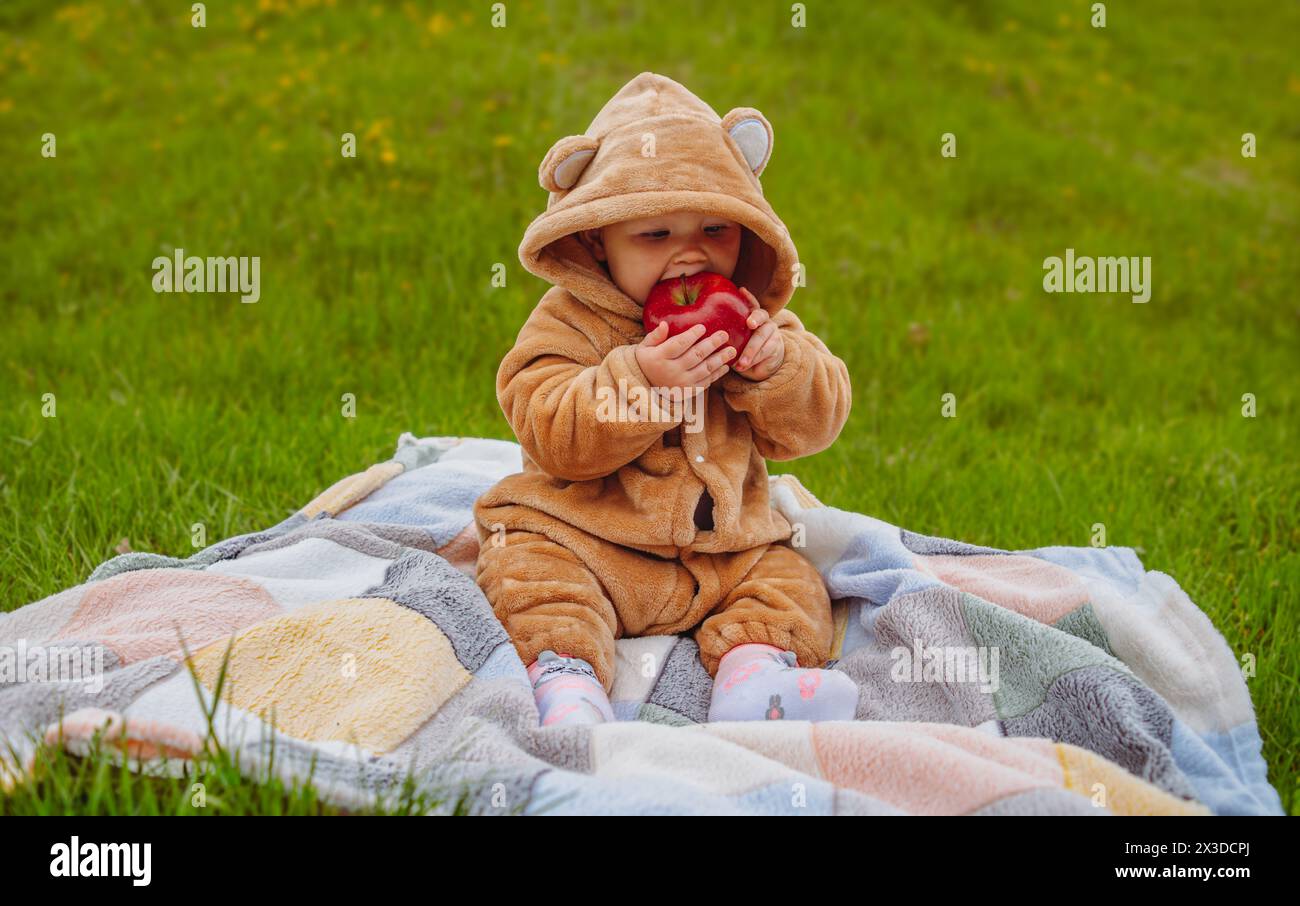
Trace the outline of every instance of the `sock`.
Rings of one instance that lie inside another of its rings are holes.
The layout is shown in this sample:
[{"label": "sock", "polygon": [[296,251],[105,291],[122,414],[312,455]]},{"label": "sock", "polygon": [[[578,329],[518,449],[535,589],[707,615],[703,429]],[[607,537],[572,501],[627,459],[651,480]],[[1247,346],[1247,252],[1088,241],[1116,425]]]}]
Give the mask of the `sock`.
[{"label": "sock", "polygon": [[538,660],[526,668],[532,685],[540,716],[540,726],[546,726],[601,723],[615,719],[606,693],[590,664],[584,659],[557,654],[549,649],[539,653]]},{"label": "sock", "polygon": [[798,667],[796,653],[767,644],[749,643],[733,647],[721,659],[714,682],[708,721],[771,720],[851,720],[855,716],[859,691],[856,683],[841,671]]}]

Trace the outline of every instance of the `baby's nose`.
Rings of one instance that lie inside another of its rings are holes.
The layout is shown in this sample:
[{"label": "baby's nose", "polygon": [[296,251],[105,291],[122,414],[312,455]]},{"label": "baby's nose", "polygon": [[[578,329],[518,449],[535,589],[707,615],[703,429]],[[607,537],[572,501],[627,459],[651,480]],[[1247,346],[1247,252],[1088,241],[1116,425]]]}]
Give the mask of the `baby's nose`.
[{"label": "baby's nose", "polygon": [[673,257],[669,270],[669,276],[677,276],[683,274],[690,276],[704,268],[708,262],[707,256],[700,249],[688,249]]}]

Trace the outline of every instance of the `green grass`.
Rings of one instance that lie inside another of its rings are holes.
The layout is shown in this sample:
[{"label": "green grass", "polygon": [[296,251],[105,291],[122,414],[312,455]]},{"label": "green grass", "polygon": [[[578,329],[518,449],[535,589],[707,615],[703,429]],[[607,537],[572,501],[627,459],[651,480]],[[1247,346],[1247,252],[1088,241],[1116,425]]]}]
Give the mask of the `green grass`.
[{"label": "green grass", "polygon": [[[81,581],[120,544],[180,556],[192,553],[191,526],[202,522],[209,541],[276,524],[333,481],[390,455],[399,432],[513,437],[492,393],[496,367],[546,286],[520,269],[515,253],[526,224],[545,207],[536,166],[555,139],[583,131],[603,101],[646,68],[678,79],[719,110],[755,105],[777,131],[764,192],[790,229],[809,277],[791,307],[849,365],[855,389],[852,416],[837,443],[820,455],[772,469],[795,472],[821,500],[921,531],[1004,548],[1088,544],[1099,521],[1110,543],[1138,547],[1147,566],[1173,575],[1259,673],[1250,680],[1270,773],[1289,811],[1300,815],[1297,620],[1297,368],[1299,364],[1300,70],[1293,49],[1300,7],[1272,2],[1108,4],[1108,28],[1089,28],[1089,2],[809,3],[807,29],[789,27],[789,5],[649,2],[508,3],[508,28],[490,28],[488,5],[423,4],[209,3],[207,29],[190,28],[187,3],[48,5],[34,0],[0,6],[0,113],[3,354],[0,358],[0,607],[11,609]],[[156,295],[150,290],[151,260],[179,245],[192,254],[261,256],[262,301],[244,306],[232,295]],[[1121,295],[1047,295],[1041,288],[1043,259],[1072,247],[1080,254],[1152,256],[1152,301],[1137,306]],[[351,130],[360,142],[356,160],[339,157],[339,135]],[[1240,157],[1240,135],[1257,134],[1258,158]],[[958,158],[939,156],[942,133],[956,133]],[[39,156],[44,132],[57,134],[58,158]],[[340,417],[342,394],[356,394],[357,418]],[[957,396],[957,418],[940,417],[942,394]],[[41,417],[42,394],[56,394],[57,419]],[[509,286],[490,288],[496,262],[508,266]],[[1242,418],[1242,394],[1256,395],[1258,417]]]},{"label": "green grass", "polygon": [[[71,815],[346,815],[354,812],[322,800],[312,782],[314,773],[288,783],[272,772],[273,762],[260,769],[242,765],[239,755],[220,748],[189,761],[161,760],[157,774],[141,774],[119,748],[96,733],[84,755],[71,755],[57,742],[38,746],[30,780],[17,785],[8,795],[0,795],[0,816]],[[468,793],[452,799],[430,796],[408,777],[404,785],[385,801],[365,810],[366,814],[395,815],[468,814]],[[162,774],[169,766],[178,769],[176,776]]]}]

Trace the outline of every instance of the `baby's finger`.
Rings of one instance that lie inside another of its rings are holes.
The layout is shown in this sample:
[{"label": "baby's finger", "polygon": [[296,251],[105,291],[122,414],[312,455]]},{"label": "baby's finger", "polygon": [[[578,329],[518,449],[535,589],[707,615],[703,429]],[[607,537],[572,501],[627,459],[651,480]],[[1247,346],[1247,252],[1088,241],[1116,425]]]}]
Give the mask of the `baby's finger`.
[{"label": "baby's finger", "polygon": [[735,366],[738,370],[743,370],[747,368],[751,362],[755,361],[757,352],[762,347],[762,337],[757,333],[753,333],[745,345],[736,361]]},{"label": "baby's finger", "polygon": [[[729,337],[726,330],[718,330],[702,338],[677,359],[685,367],[698,364],[723,347]],[[723,351],[733,354],[717,360],[723,361],[734,357],[734,352],[727,346]]]},{"label": "baby's finger", "polygon": [[735,350],[729,346],[722,346],[727,336],[725,331],[719,331],[713,336],[698,343],[682,361],[685,363],[687,358],[693,358],[696,363],[690,371],[691,378],[699,378],[707,375],[724,363],[729,363],[736,355]]},{"label": "baby's finger", "polygon": [[655,328],[646,335],[642,342],[642,344],[648,347],[653,347],[659,345],[666,339],[667,335],[668,325],[666,321],[661,321]]},{"label": "baby's finger", "polygon": [[752,365],[750,369],[755,369],[762,365],[765,371],[774,371],[779,364],[778,359],[784,351],[783,340],[778,332],[767,341]]},{"label": "baby's finger", "polygon": [[703,380],[696,384],[696,386],[708,386],[724,375],[729,370],[729,366],[724,364],[709,374]]},{"label": "baby's finger", "polygon": [[778,353],[778,349],[783,349],[781,337],[775,331],[765,342],[761,350],[755,358],[754,363],[756,365],[761,362],[767,363],[773,361],[776,357]]},{"label": "baby's finger", "polygon": [[777,329],[770,321],[763,324],[752,334],[736,364],[737,368],[742,370],[750,366],[750,364],[760,360],[764,346]]},{"label": "baby's finger", "polygon": [[669,358],[677,358],[693,346],[704,334],[706,330],[705,326],[700,323],[691,328],[676,335],[663,343],[665,356]]}]

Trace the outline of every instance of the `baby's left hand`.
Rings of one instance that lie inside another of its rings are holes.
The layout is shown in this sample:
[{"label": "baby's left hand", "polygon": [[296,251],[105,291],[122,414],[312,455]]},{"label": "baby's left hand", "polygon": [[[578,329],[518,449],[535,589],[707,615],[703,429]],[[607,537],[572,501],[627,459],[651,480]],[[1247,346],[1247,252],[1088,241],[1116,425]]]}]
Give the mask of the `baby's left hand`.
[{"label": "baby's left hand", "polygon": [[779,369],[784,359],[784,342],[776,325],[771,321],[770,317],[747,288],[740,287],[740,291],[753,307],[748,317],[747,324],[753,332],[748,342],[732,366],[732,371],[754,382],[768,379]]}]

